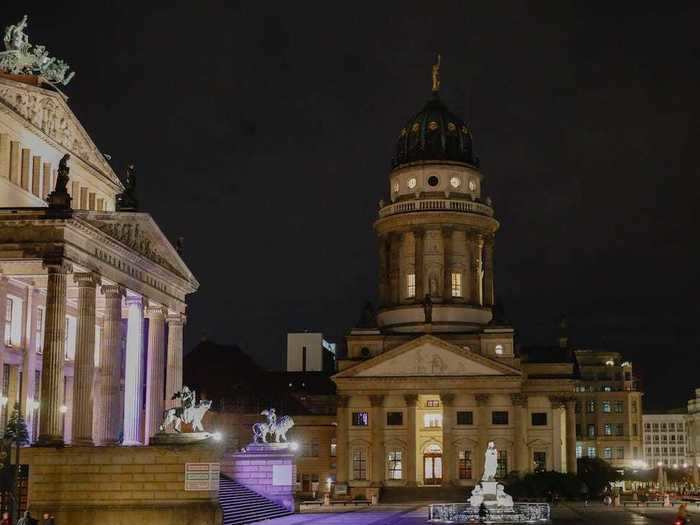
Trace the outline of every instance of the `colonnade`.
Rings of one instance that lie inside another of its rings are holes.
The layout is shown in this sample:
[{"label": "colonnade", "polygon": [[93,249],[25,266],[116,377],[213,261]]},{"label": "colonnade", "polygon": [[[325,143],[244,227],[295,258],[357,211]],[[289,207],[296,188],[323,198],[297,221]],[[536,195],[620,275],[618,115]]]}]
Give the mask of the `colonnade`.
[{"label": "colonnade", "polygon": [[[405,303],[422,303],[426,294],[442,302],[459,302],[476,306],[492,307],[494,303],[494,235],[487,235],[450,226],[432,230],[419,228],[403,232],[393,232],[379,236],[379,281],[380,302],[383,307],[394,306]],[[433,264],[427,261],[428,248],[426,244],[426,236],[427,232],[440,232],[442,251],[439,257],[443,275],[433,277],[428,267]],[[456,297],[452,292],[452,273],[459,273],[462,277],[462,295]],[[406,273],[413,273],[415,277],[415,289],[412,296],[407,296],[405,279]],[[406,252],[412,244],[413,254],[412,260],[402,263],[401,254]]]}]

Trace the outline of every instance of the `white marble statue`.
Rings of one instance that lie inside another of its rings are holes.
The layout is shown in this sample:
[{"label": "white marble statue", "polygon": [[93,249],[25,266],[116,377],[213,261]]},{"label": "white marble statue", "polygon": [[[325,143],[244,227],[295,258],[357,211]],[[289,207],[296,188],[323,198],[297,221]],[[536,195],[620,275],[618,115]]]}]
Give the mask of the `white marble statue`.
[{"label": "white marble statue", "polygon": [[477,484],[472,491],[469,499],[468,500],[472,507],[480,507],[484,500],[483,493],[481,486]]},{"label": "white marble statue", "polygon": [[513,507],[513,500],[511,496],[506,493],[503,484],[497,484],[496,493],[497,506],[502,507]]},{"label": "white marble statue", "polygon": [[286,434],[294,425],[293,419],[289,416],[283,416],[278,419],[274,408],[261,411],[261,415],[266,416],[267,422],[255,423],[252,428],[254,439],[254,443],[267,443],[267,435],[272,433],[275,443],[287,442]]},{"label": "white marble statue", "polygon": [[498,455],[495,443],[492,441],[488,443],[488,446],[485,453],[484,473],[482,477],[482,481],[494,481],[496,476]]},{"label": "white marble statue", "polygon": [[202,400],[196,403],[196,391],[190,390],[187,386],[183,386],[182,390],[173,395],[172,399],[180,399],[183,406],[167,409],[164,413],[164,417],[163,422],[160,427],[160,431],[174,430],[176,432],[181,432],[181,423],[192,424],[192,432],[204,432],[202,421],[204,415],[211,407],[211,401],[207,400]]}]

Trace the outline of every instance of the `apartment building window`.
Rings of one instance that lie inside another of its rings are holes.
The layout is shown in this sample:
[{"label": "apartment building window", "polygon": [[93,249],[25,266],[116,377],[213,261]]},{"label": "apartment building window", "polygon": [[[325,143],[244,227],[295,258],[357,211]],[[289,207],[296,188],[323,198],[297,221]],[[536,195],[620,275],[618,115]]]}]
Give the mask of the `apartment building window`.
[{"label": "apartment building window", "polygon": [[547,412],[533,412],[531,415],[531,422],[532,426],[547,426]]},{"label": "apartment building window", "polygon": [[410,273],[406,275],[406,295],[409,299],[415,297],[416,289],[416,284],[415,273]]},{"label": "apartment building window", "polygon": [[[457,411],[457,425],[473,425],[473,411]],[[470,477],[466,479],[471,479]]]},{"label": "apartment building window", "polygon": [[603,451],[603,455],[604,459],[612,459],[613,456],[612,449],[611,447],[605,447]]},{"label": "apartment building window", "polygon": [[534,451],[533,454],[533,460],[534,468],[535,472],[544,472],[546,469],[546,452],[540,451]]},{"label": "apartment building window", "polygon": [[588,437],[593,438],[596,436],[596,428],[595,424],[588,424],[587,433]]},{"label": "apartment building window", "polygon": [[367,480],[367,451],[362,448],[355,448],[352,455],[353,477],[354,480]]},{"label": "apartment building window", "polygon": [[596,401],[594,400],[587,400],[586,405],[586,412],[589,413],[595,413],[596,409]]},{"label": "apartment building window", "polygon": [[403,424],[403,412],[397,411],[399,412],[387,412],[387,426],[399,426]]},{"label": "apartment building window", "polygon": [[588,447],[587,452],[587,457],[591,458],[595,458],[596,456],[596,448],[594,447]]},{"label": "apartment building window", "polygon": [[646,432],[649,432],[651,429],[651,424],[647,423],[645,423],[644,427]]},{"label": "apartment building window", "polygon": [[670,424],[669,422],[669,431],[671,432],[675,432],[675,423],[671,422]]},{"label": "apartment building window", "polygon": [[602,409],[603,413],[610,413],[611,411],[611,405],[610,401],[603,401],[602,404]]},{"label": "apartment building window", "polygon": [[617,447],[616,451],[616,455],[617,459],[624,459],[625,455],[624,447]]},{"label": "apartment building window", "polygon": [[462,274],[453,272],[451,275],[452,293],[452,297],[462,297]]},{"label": "apartment building window", "polygon": [[352,426],[368,426],[368,412],[352,412]]},{"label": "apartment building window", "polygon": [[623,413],[624,411],[624,402],[622,401],[615,401],[614,404],[614,412],[617,413]]},{"label": "apartment building window", "polygon": [[459,450],[458,460],[459,480],[468,480],[472,479],[472,467],[471,450]]},{"label": "apartment building window", "polygon": [[613,425],[608,423],[604,424],[603,434],[606,436],[612,436],[613,434]]},{"label": "apartment building window", "polygon": [[624,434],[624,424],[622,423],[618,423],[614,425],[615,436],[623,436]]},{"label": "apartment building window", "polygon": [[388,472],[390,480],[402,480],[402,450],[391,450],[388,455]]},{"label": "apartment building window", "polygon": [[492,425],[508,425],[508,411],[492,411]]},{"label": "apartment building window", "polygon": [[583,448],[581,445],[577,445],[576,448],[576,458],[580,458],[583,457]]}]

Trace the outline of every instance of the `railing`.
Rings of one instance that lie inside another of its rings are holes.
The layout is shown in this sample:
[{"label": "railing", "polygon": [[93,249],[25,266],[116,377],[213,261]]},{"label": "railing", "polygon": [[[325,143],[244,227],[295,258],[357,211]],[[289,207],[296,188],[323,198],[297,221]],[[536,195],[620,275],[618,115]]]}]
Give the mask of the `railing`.
[{"label": "railing", "polygon": [[468,503],[433,504],[429,506],[428,522],[441,523],[547,523],[550,519],[550,506],[546,503],[531,503],[515,502],[512,507],[491,507],[487,508],[473,507]]},{"label": "railing", "polygon": [[379,214],[380,218],[396,214],[407,213],[422,211],[449,211],[467,213],[473,213],[490,217],[494,216],[494,212],[491,207],[481,203],[464,200],[438,199],[429,199],[425,200],[415,200],[398,202],[385,206],[379,210]]}]

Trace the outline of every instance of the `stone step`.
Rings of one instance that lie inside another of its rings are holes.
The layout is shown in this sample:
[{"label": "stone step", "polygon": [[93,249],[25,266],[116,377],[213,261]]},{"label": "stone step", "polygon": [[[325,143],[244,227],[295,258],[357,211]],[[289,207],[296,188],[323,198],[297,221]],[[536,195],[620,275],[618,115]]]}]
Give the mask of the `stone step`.
[{"label": "stone step", "polygon": [[222,525],[242,525],[284,516],[291,514],[287,509],[225,476],[221,475],[220,481],[219,500],[224,517]]}]

